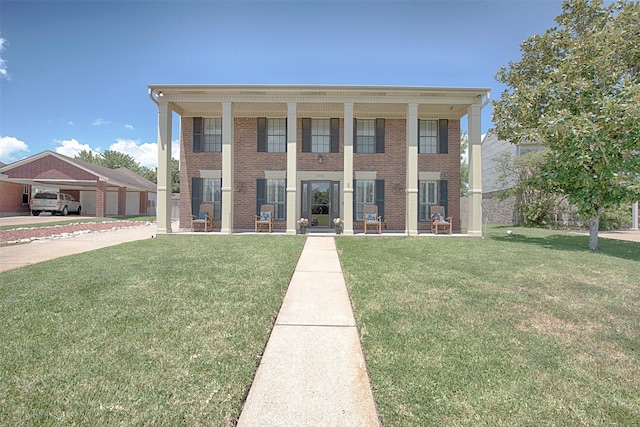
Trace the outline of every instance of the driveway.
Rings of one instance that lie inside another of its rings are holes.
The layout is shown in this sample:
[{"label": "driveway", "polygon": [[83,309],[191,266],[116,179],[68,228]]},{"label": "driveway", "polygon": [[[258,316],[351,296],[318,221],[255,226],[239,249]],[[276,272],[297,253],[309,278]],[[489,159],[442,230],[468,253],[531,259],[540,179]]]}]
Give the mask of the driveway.
[{"label": "driveway", "polygon": [[[106,230],[95,231],[78,234],[70,234],[66,237],[45,238],[25,243],[8,244],[0,247],[0,272],[17,268],[64,256],[80,253],[118,244],[155,237],[157,228],[156,223],[146,223],[142,222],[138,225],[125,228],[112,228],[119,223],[115,222]],[[47,215],[42,215],[38,217],[23,216],[17,217],[6,217],[0,218],[0,225],[22,225],[60,221],[61,217],[54,217]],[[80,225],[80,230],[88,227]]]}]

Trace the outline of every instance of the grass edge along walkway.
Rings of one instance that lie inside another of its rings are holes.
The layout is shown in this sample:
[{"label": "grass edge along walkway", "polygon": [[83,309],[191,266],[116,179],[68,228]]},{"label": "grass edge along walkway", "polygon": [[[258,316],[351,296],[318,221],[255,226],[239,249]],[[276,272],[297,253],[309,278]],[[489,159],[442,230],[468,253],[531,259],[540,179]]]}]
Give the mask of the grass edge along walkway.
[{"label": "grass edge along walkway", "polygon": [[602,239],[600,252],[587,251],[586,237],[542,230],[513,228],[517,237],[507,237],[503,228],[490,228],[487,239],[431,239],[421,238],[367,239],[337,238],[337,244],[362,341],[366,361],[381,419],[385,426],[446,425],[635,425],[640,418],[640,323],[640,243]]},{"label": "grass edge along walkway", "polygon": [[231,425],[238,415],[305,240],[302,236],[174,236],[164,239],[148,239],[45,262],[0,274],[0,341],[3,355],[0,361],[0,425],[76,424],[93,425],[139,424],[146,425]]}]

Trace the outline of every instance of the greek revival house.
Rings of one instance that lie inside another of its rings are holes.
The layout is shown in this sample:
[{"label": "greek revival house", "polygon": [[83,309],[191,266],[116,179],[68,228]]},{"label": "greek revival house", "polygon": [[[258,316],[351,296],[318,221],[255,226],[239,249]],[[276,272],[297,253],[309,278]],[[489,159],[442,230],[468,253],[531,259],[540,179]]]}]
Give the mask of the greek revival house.
[{"label": "greek revival house", "polygon": [[253,229],[255,217],[263,204],[275,205],[274,229],[291,234],[297,233],[298,219],[307,218],[312,229],[331,229],[335,217],[343,220],[344,235],[362,232],[364,205],[376,205],[383,222],[382,231],[402,232],[410,236],[430,231],[430,209],[432,205],[443,206],[447,216],[453,217],[453,231],[460,231],[460,123],[464,116],[468,121],[470,172],[468,235],[480,236],[482,219],[481,110],[489,102],[489,88],[301,85],[149,85],[149,96],[158,108],[159,146],[157,219],[159,235],[171,233],[171,141],[174,111],[180,116],[180,228],[188,228],[201,203],[213,204],[214,229],[224,234]]}]

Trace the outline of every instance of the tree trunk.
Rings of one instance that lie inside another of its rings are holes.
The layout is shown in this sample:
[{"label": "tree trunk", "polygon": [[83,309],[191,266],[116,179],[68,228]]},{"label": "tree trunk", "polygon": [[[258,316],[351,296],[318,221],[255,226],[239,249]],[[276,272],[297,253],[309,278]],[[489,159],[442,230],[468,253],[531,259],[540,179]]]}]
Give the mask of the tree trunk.
[{"label": "tree trunk", "polygon": [[589,248],[591,250],[598,250],[598,238],[599,222],[600,212],[598,209],[598,212],[590,218],[590,225]]}]

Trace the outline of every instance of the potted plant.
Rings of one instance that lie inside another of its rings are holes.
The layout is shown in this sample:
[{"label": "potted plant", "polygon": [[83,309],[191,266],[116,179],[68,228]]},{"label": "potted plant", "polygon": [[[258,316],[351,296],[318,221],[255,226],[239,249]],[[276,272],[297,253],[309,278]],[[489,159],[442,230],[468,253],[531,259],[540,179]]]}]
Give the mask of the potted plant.
[{"label": "potted plant", "polygon": [[308,219],[306,218],[301,218],[297,220],[297,221],[300,230],[300,234],[304,234],[306,233],[306,229],[309,223]]},{"label": "potted plant", "polygon": [[343,220],[342,222],[341,218],[334,218],[333,220],[336,234],[341,234],[343,227]]}]

